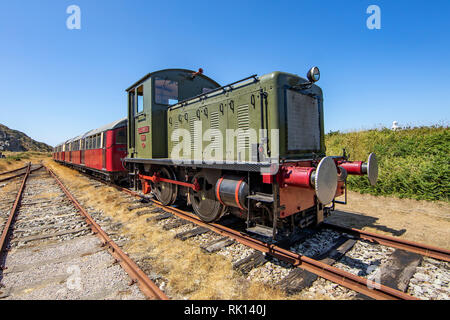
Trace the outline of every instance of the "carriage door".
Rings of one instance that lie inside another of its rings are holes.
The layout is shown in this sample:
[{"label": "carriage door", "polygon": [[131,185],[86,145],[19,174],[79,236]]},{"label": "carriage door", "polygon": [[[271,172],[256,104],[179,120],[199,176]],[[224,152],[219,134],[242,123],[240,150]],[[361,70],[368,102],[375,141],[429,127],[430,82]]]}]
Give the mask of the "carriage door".
[{"label": "carriage door", "polygon": [[101,138],[102,154],[102,166],[103,170],[106,170],[106,132],[102,132],[101,134]]},{"label": "carriage door", "polygon": [[85,139],[81,139],[80,146],[80,151],[81,149],[80,156],[80,162],[83,166],[85,163],[84,159],[85,153]]}]

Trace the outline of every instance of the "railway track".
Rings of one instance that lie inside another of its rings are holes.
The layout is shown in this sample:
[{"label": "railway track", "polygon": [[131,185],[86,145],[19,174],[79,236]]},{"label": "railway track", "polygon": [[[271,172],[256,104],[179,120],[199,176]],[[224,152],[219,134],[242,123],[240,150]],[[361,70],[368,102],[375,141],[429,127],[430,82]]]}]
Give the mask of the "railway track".
[{"label": "railway track", "polygon": [[0,175],[1,176],[8,174],[9,174],[22,170],[26,170],[29,164],[26,165],[22,167],[17,168],[12,170],[1,172]]},{"label": "railway track", "polygon": [[[162,220],[167,218],[171,215],[182,220],[167,224],[166,230],[179,227],[187,221],[198,227],[177,235],[178,238],[187,238],[211,231],[223,237],[215,240],[209,245],[204,247],[222,248],[231,243],[225,239],[231,239],[257,251],[256,255],[252,254],[235,264],[239,266],[243,265],[248,268],[257,267],[265,263],[265,256],[270,256],[300,270],[294,270],[280,283],[286,286],[288,290],[306,288],[318,277],[328,280],[358,293],[357,298],[408,300],[419,299],[405,292],[408,286],[408,282],[421,260],[421,256],[431,257],[446,262],[450,261],[450,251],[396,238],[380,235],[359,230],[346,228],[330,224],[324,224],[320,230],[332,230],[340,234],[328,249],[312,258],[287,249],[295,245],[295,240],[282,242],[278,244],[269,243],[219,223],[205,223],[192,213],[171,206],[167,207],[156,201],[126,188],[112,185],[116,188],[133,196],[141,199],[149,205],[158,207],[165,212],[154,219]],[[362,241],[389,247],[390,255],[385,264],[380,267],[386,276],[372,280],[332,266],[337,261],[349,251],[357,241]],[[302,241],[308,240],[303,237]]]},{"label": "railway track", "polygon": [[[182,240],[192,239],[194,243],[198,243],[207,253],[232,254],[234,268],[255,279],[267,269],[278,268],[283,271],[275,283],[291,295],[314,286],[314,284],[326,281],[333,289],[335,284],[347,291],[356,293],[353,297],[360,299],[396,299],[409,300],[418,298],[406,293],[407,284],[419,262],[416,256],[426,256],[445,261],[449,261],[448,251],[435,248],[394,238],[372,234],[356,229],[347,229],[329,224],[325,224],[320,228],[307,232],[302,237],[276,243],[268,243],[247,234],[234,225],[233,218],[212,224],[205,223],[189,212],[175,207],[165,207],[157,201],[128,189],[88,176],[86,176],[100,182],[99,187],[104,183],[140,200],[127,210],[144,209],[136,215],[151,214],[147,221],[155,222],[167,230],[176,232],[175,238]],[[372,279],[366,274],[355,274],[340,262],[346,258],[346,254],[359,245],[369,251],[376,246],[388,249],[389,258],[378,268],[394,266],[394,270],[387,268],[392,278]],[[305,250],[307,246],[322,242],[323,234],[332,236],[328,244],[316,252]],[[236,254],[232,251],[238,246],[244,247],[244,255]]]},{"label": "railway track", "polygon": [[[28,169],[31,165],[31,163],[28,163],[26,166],[9,171],[4,172],[0,173],[0,183],[3,182],[11,180],[21,176],[25,175]],[[43,165],[38,165],[33,168],[29,170],[32,172],[33,172],[38,170],[43,167],[41,166]],[[6,177],[3,176],[7,175],[6,176]],[[9,175],[12,174],[14,175]]]},{"label": "railway track", "polygon": [[349,228],[337,225],[336,224],[324,223],[321,227],[353,235],[361,239],[395,248],[404,250],[440,260],[450,262],[450,250],[448,250],[428,245],[415,242],[378,234],[361,230],[354,228]]},{"label": "railway track", "polygon": [[9,214],[3,211],[0,218],[2,228],[0,259],[0,299],[165,299],[169,299],[122,250],[106,233],[70,193],[64,185],[50,169],[42,170],[42,165],[35,168],[28,164],[13,204]]}]

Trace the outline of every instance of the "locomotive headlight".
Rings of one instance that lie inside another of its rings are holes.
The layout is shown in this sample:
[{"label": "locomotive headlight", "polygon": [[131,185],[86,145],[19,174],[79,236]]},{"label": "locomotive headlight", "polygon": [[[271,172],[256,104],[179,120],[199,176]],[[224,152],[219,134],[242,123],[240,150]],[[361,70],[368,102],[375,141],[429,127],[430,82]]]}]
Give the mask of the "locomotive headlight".
[{"label": "locomotive headlight", "polygon": [[320,78],[320,72],[318,67],[313,67],[308,71],[307,75],[307,79],[308,77],[309,81],[313,83],[318,81]]}]

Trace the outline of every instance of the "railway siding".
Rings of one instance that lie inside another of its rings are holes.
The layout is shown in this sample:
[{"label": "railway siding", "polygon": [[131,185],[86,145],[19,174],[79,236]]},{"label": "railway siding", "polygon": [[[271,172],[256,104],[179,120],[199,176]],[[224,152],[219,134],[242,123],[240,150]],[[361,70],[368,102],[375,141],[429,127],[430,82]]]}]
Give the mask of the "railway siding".
[{"label": "railway siding", "polygon": [[[9,251],[3,256],[5,269],[0,273],[1,286],[0,291],[0,299],[108,299],[145,299],[137,285],[130,285],[130,278],[110,254],[100,240],[94,235],[73,204],[69,201],[53,178],[48,175],[43,169],[30,174],[22,196],[21,205],[16,214],[16,219],[9,244]],[[4,200],[11,201],[10,196]],[[9,204],[0,207],[6,208]]]}]

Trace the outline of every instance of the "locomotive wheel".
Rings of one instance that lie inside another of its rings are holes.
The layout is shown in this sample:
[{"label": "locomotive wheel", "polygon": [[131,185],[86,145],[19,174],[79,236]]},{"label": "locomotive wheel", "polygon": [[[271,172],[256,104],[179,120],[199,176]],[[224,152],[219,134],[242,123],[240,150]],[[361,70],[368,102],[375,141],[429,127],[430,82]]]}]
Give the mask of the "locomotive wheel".
[{"label": "locomotive wheel", "polygon": [[[177,185],[166,182],[157,182],[152,184],[152,190],[158,200],[164,205],[170,205],[174,203],[177,197],[178,189]],[[171,170],[163,167],[156,171],[159,177],[169,179],[175,180],[175,176]]]},{"label": "locomotive wheel", "polygon": [[225,210],[225,206],[219,202],[216,198],[215,191],[215,181],[208,181],[207,177],[204,173],[200,172],[195,175],[194,178],[200,186],[200,191],[195,191],[190,188],[189,194],[191,203],[193,208],[195,212],[203,221],[208,222],[212,222],[217,220],[221,217]]}]

